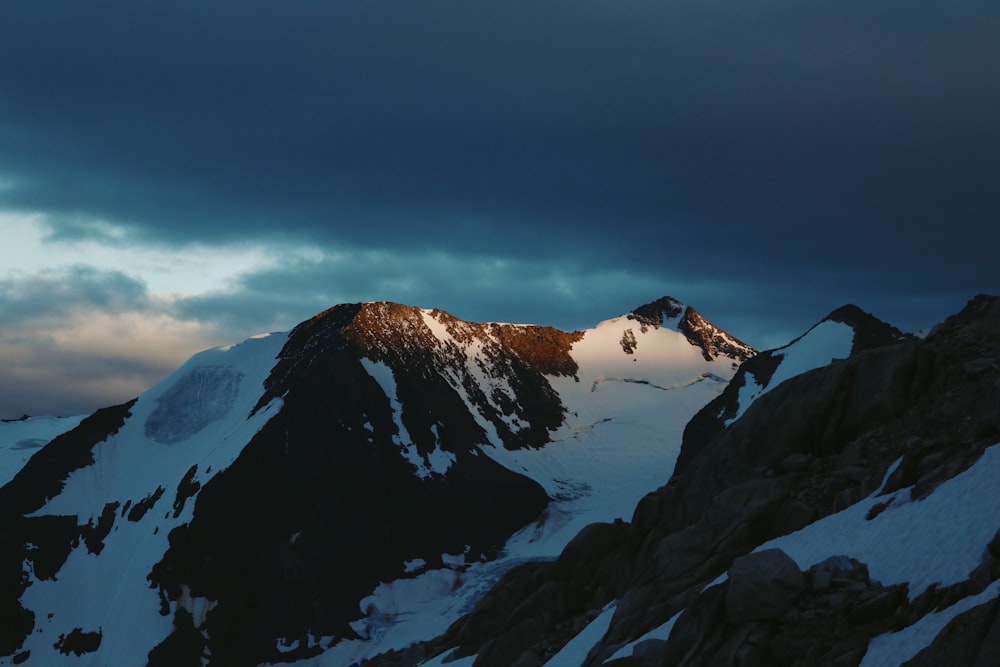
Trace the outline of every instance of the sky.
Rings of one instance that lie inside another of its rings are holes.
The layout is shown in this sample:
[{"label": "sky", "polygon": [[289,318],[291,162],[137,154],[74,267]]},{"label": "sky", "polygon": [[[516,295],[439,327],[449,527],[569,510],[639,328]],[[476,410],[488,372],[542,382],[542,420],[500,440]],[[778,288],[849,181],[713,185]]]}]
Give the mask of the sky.
[{"label": "sky", "polygon": [[759,0],[392,1],[378,0],[62,2],[5,0],[0,15],[0,416],[83,413],[135,397],[200,349],[287,328],[336,303],[383,300],[444,309],[464,319],[536,323],[582,329],[664,295],[674,296],[757,348],[781,346],[842,304],[854,303],[906,331],[927,327],[958,310],[976,293],[1000,293],[1000,5],[992,0]]}]

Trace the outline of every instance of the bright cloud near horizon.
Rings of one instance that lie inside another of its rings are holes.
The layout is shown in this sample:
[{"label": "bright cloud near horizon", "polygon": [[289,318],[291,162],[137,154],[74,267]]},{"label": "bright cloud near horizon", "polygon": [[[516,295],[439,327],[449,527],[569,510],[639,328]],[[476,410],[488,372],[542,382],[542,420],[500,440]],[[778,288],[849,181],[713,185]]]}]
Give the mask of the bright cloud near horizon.
[{"label": "bright cloud near horizon", "polygon": [[13,0],[0,6],[0,339],[0,416],[79,413],[131,399],[204,347],[234,342],[263,331],[285,330],[337,302],[388,300],[446,309],[463,318],[586,327],[663,295],[675,296],[759,349],[784,344],[838,306],[852,302],[907,331],[931,326],[978,293],[1000,293],[1000,134],[1000,5],[982,0],[943,4],[922,0],[737,3],[730,0],[670,0],[401,4],[373,0],[279,6],[264,0],[90,4]]}]

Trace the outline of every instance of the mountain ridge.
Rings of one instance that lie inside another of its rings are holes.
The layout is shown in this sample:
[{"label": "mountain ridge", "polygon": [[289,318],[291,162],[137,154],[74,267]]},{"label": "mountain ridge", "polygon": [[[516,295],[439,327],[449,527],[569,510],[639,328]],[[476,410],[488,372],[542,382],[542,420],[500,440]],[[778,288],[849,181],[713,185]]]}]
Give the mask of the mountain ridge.
[{"label": "mountain ridge", "polygon": [[[998,626],[992,616],[1000,590],[1000,508],[991,479],[1000,465],[1000,420],[994,407],[1000,396],[1000,298],[979,296],[924,340],[910,338],[861,350],[792,378],[765,394],[727,428],[712,435],[666,485],[642,499],[629,525],[597,524],[580,533],[555,563],[530,564],[510,572],[471,614],[430,645],[411,647],[411,655],[386,655],[365,665],[416,664],[415,655],[446,657],[462,665],[610,664],[625,666],[745,664],[793,665],[816,664],[858,665],[941,664],[963,657],[961,664],[989,664],[1000,649]],[[942,551],[939,536],[947,532],[949,551]]]},{"label": "mountain ridge", "polygon": [[[547,326],[467,323],[442,311],[378,302],[335,306],[291,330],[200,353],[148,393],[53,440],[1,493],[12,498],[59,486],[28,504],[12,500],[3,514],[16,530],[8,530],[0,599],[6,617],[21,619],[4,630],[4,646],[12,660],[56,660],[71,653],[174,666],[212,655],[213,664],[278,663],[317,657],[345,663],[407,640],[407,616],[387,612],[401,592],[419,585],[454,618],[493,577],[524,559],[551,558],[578,529],[593,521],[627,516],[638,499],[670,473],[684,421],[733,374],[736,358],[711,357],[674,327],[639,327],[625,315],[580,332],[563,332]],[[116,568],[124,597],[99,587]],[[78,465],[59,452],[79,447]],[[134,636],[121,632],[121,618],[130,618]],[[54,456],[65,475],[44,463]],[[32,475],[42,475],[36,490],[30,493]],[[620,343],[631,332],[630,351]]]}]

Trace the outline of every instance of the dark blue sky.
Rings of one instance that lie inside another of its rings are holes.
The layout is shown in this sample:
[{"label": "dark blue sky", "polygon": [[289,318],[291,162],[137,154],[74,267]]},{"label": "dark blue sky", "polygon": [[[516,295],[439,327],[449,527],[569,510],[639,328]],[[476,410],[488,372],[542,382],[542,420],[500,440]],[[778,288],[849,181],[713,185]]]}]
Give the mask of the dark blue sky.
[{"label": "dark blue sky", "polygon": [[[0,267],[0,351],[9,362],[0,383],[0,413],[86,411],[109,400],[126,400],[201,346],[241,339],[262,329],[284,329],[335,302],[384,299],[444,308],[461,317],[584,327],[667,293],[676,296],[759,348],[782,344],[840,305],[851,301],[906,330],[934,324],[978,292],[1000,292],[1000,38],[1000,6],[996,2],[659,0],[530,2],[22,2],[0,3],[0,225],[8,238]],[[82,379],[53,386],[61,374]]]}]

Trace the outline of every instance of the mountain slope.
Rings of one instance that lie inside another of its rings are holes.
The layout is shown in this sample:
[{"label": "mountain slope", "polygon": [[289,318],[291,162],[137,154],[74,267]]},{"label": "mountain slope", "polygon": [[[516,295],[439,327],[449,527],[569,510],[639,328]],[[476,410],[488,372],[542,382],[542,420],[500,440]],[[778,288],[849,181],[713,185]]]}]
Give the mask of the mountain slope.
[{"label": "mountain slope", "polygon": [[[670,298],[584,331],[570,334],[547,327],[463,322],[441,311],[384,303],[339,305],[292,330],[201,353],[136,401],[96,413],[40,450],[0,492],[0,655],[0,663],[84,664],[233,665],[319,660],[324,664],[343,664],[437,634],[466,611],[501,573],[526,560],[554,558],[581,526],[628,516],[638,499],[669,477],[686,420],[718,393],[751,350]],[[419,611],[435,611],[431,628]]]},{"label": "mountain slope", "polygon": [[725,390],[695,415],[685,429],[683,450],[677,462],[678,469],[683,469],[704,444],[742,416],[756,400],[786,380],[813,369],[824,367],[838,359],[845,359],[860,352],[914,338],[855,306],[850,304],[835,310],[800,336],[785,346],[760,353],[743,363]]},{"label": "mountain slope", "polygon": [[[594,524],[574,539],[555,562],[527,564],[509,572],[466,617],[421,650],[437,664],[456,657],[461,665],[615,664],[620,666],[748,664],[897,665],[913,657],[913,664],[992,664],[1000,648],[995,620],[996,599],[1000,592],[1000,499],[996,485],[1000,431],[1000,298],[978,297],[924,340],[905,338],[874,347],[849,349],[845,358],[790,378],[757,397],[751,409],[703,442],[665,486],[642,499],[630,524]],[[406,655],[387,655],[369,664],[411,664]]]},{"label": "mountain slope", "polygon": [[0,486],[9,482],[31,457],[45,445],[59,435],[76,427],[82,420],[84,416],[66,417],[25,417],[15,420],[0,420]]}]

